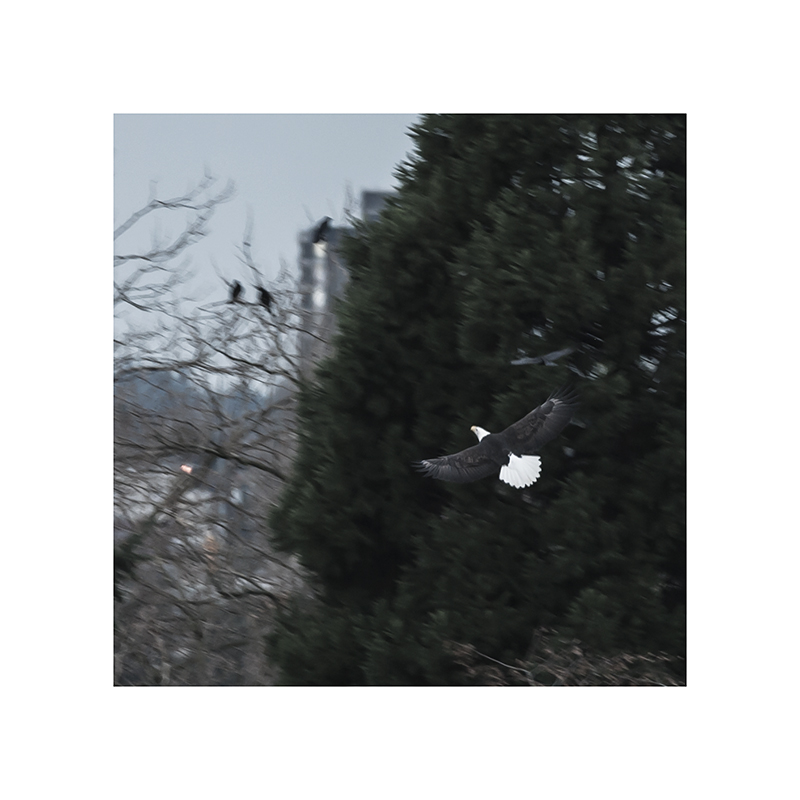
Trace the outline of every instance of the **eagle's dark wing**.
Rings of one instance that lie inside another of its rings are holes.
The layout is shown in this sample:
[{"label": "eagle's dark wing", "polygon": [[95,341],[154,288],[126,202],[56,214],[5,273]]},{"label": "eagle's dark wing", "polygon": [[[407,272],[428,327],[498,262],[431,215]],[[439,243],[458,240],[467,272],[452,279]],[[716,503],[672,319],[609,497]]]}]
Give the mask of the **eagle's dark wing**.
[{"label": "eagle's dark wing", "polygon": [[517,455],[538,453],[541,447],[560,433],[569,422],[578,405],[577,395],[571,389],[563,388],[553,393],[545,402],[499,434],[508,448]]},{"label": "eagle's dark wing", "polygon": [[500,465],[491,458],[486,447],[479,443],[458,453],[437,458],[423,460],[414,464],[417,469],[432,478],[460,483],[472,482],[494,474],[499,474]]}]

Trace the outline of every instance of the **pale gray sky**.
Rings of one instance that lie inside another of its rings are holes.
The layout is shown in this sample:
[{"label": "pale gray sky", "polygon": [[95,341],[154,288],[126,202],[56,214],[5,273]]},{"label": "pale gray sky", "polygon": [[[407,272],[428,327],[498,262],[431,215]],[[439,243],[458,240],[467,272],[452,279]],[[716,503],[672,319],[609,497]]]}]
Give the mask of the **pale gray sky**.
[{"label": "pale gray sky", "polygon": [[[393,172],[413,148],[406,131],[420,116],[413,114],[312,114],[115,115],[114,138],[114,227],[149,201],[152,182],[156,181],[158,198],[166,199],[180,194],[201,179],[206,167],[218,177],[221,188],[229,178],[236,182],[236,197],[218,209],[211,221],[211,236],[193,251],[193,266],[207,277],[206,285],[212,299],[225,294],[210,265],[211,257],[229,277],[250,277],[235,261],[236,246],[241,242],[248,211],[252,209],[254,225],[253,254],[268,280],[278,273],[280,256],[294,268],[296,264],[298,232],[326,214],[341,224],[348,186],[358,201],[362,190],[390,190],[396,185]],[[154,224],[161,225],[165,235],[184,221],[180,212],[161,212],[159,222],[152,213],[119,239],[116,252],[128,251],[149,243]]]}]

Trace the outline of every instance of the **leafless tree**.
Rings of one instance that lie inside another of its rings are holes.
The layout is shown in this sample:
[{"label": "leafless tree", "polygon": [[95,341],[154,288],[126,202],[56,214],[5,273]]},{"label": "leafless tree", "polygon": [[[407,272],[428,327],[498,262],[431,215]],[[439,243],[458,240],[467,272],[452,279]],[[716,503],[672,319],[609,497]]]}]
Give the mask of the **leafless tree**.
[{"label": "leafless tree", "polygon": [[682,658],[664,653],[622,653],[606,655],[595,652],[577,639],[564,638],[552,630],[541,627],[535,630],[526,657],[509,664],[479,651],[471,644],[448,642],[446,649],[455,662],[476,685],[579,686],[674,686],[685,685],[685,681],[676,677],[686,670]]},{"label": "leafless tree", "polygon": [[[192,247],[206,235],[213,212],[233,195],[232,184],[217,190],[214,178],[208,176],[181,198],[153,199],[116,229],[116,240],[154,212],[188,215],[180,233],[149,248],[115,255],[115,306],[134,320],[119,327],[115,342],[115,683],[145,685],[270,684],[276,678],[265,643],[277,609],[293,594],[311,592],[297,561],[273,551],[267,517],[287,476],[294,450],[295,391],[302,379],[298,340],[305,323],[296,288],[285,266],[268,288],[273,302],[269,309],[257,301],[200,305],[189,294]],[[251,256],[252,223],[248,221],[239,254],[228,268],[250,273],[255,284],[265,286],[261,271]]]}]

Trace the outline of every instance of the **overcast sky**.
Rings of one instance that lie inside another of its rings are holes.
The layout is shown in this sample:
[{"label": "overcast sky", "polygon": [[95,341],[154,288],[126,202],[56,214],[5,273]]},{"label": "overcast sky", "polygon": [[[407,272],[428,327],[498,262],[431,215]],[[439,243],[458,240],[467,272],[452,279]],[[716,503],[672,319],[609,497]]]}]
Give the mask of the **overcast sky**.
[{"label": "overcast sky", "polygon": [[[218,177],[221,188],[229,178],[237,184],[234,199],[218,209],[211,221],[211,235],[193,251],[193,266],[208,279],[203,283],[213,299],[226,293],[210,266],[212,257],[226,277],[250,277],[236,261],[236,246],[240,244],[248,213],[252,209],[254,226],[253,255],[268,280],[277,274],[280,258],[296,266],[298,233],[326,215],[342,223],[348,188],[358,201],[362,190],[388,190],[395,187],[394,170],[413,148],[407,130],[420,116],[412,114],[338,114],[115,115],[114,136],[114,161],[115,227],[148,202],[154,185],[157,197],[165,199],[180,195],[200,180],[206,168]],[[149,242],[155,224],[166,234],[185,220],[178,212],[161,212],[159,221],[151,214],[118,239],[117,252],[128,252]]]}]

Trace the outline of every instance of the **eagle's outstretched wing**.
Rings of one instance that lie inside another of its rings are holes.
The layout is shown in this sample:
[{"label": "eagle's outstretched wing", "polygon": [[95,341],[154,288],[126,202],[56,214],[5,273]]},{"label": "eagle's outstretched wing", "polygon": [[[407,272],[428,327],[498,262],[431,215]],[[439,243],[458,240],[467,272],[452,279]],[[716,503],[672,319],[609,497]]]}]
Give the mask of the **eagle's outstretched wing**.
[{"label": "eagle's outstretched wing", "polygon": [[556,436],[570,421],[578,405],[577,394],[569,388],[558,389],[543,403],[524,417],[500,433],[510,450],[518,455],[538,453],[541,447]]},{"label": "eagle's outstretched wing", "polygon": [[489,455],[486,447],[479,443],[458,453],[437,458],[423,460],[414,464],[417,469],[432,478],[460,483],[465,483],[478,480],[493,474],[498,474],[501,465],[495,462]]}]

